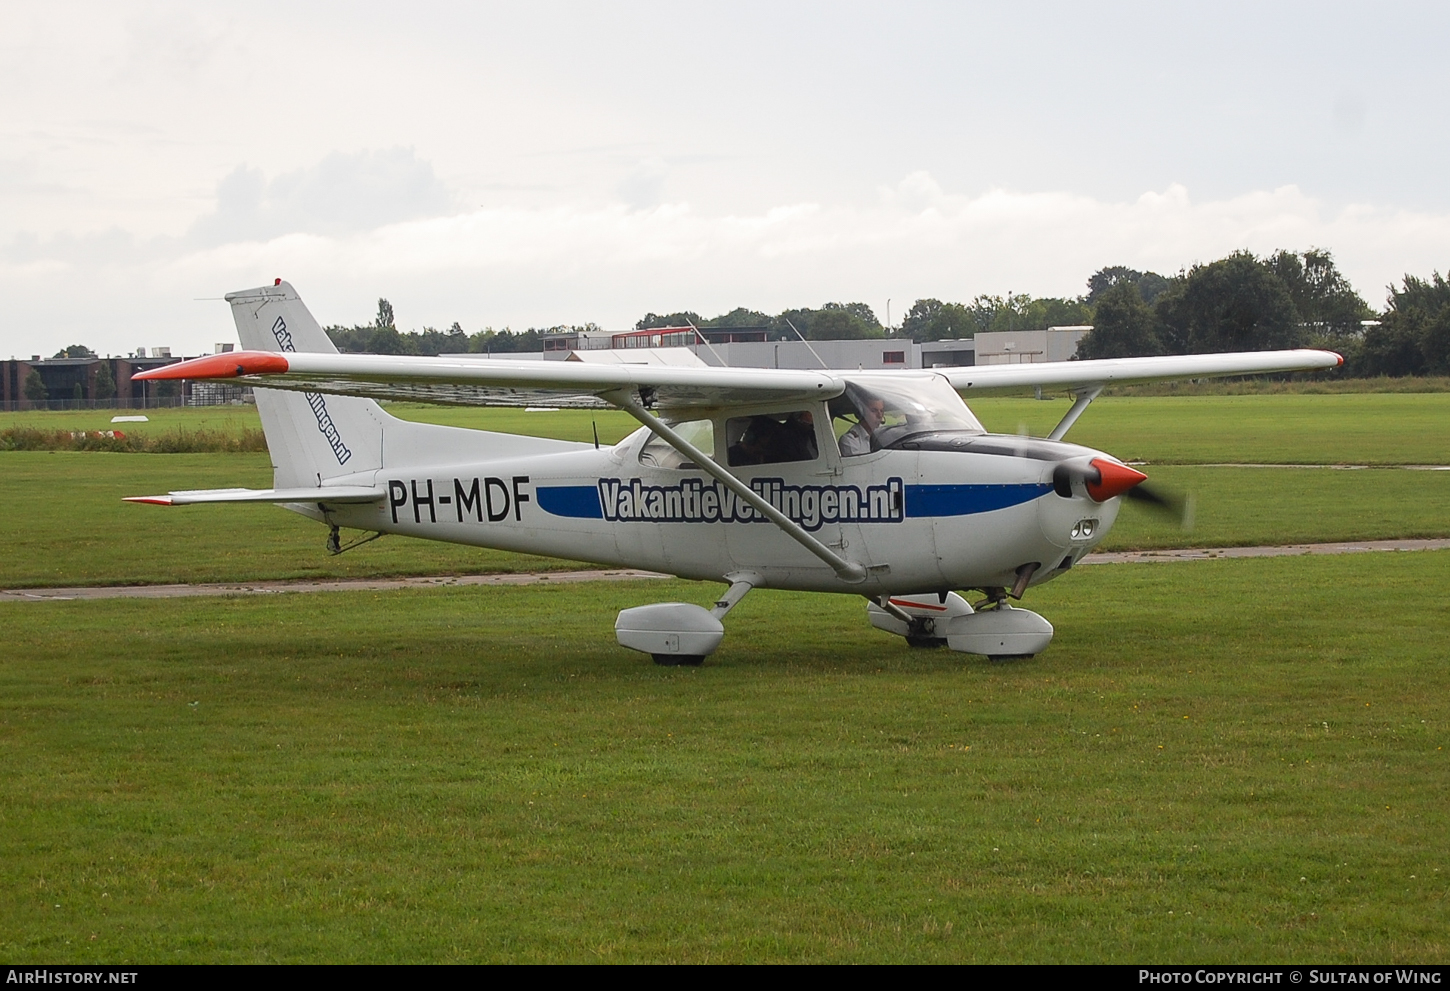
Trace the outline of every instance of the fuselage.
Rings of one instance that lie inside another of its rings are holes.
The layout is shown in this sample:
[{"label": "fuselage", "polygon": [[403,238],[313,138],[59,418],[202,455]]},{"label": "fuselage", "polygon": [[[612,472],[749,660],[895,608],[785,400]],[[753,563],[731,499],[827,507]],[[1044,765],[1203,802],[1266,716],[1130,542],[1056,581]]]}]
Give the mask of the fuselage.
[{"label": "fuselage", "polygon": [[677,457],[659,457],[659,445],[643,428],[616,445],[407,469],[369,471],[332,482],[373,485],[389,492],[382,504],[294,508],[342,526],[660,572],[693,579],[720,580],[731,573],[752,572],[761,587],[874,594],[1013,585],[1022,564],[1037,564],[1032,585],[1060,575],[1101,541],[1116,519],[1118,499],[1097,503],[1078,484],[1054,486],[1053,470],[1061,463],[1107,456],[1077,445],[1006,435],[976,434],[956,440],[845,457],[822,426],[819,456],[807,460],[733,467],[730,472],[824,544],[868,570],[864,583],[848,583],[714,478]]}]

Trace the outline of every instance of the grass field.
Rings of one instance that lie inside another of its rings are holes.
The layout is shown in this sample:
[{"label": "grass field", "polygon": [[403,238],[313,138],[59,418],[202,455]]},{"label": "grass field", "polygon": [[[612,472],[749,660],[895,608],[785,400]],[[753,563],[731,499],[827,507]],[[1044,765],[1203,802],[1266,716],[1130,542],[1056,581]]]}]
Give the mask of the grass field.
[{"label": "grass field", "polygon": [[[1196,496],[1195,527],[1187,532],[1129,504],[1105,544],[1106,550],[1450,536],[1450,472],[1294,470],[1204,467],[1213,462],[1272,463],[1440,464],[1448,461],[1445,424],[1450,423],[1450,394],[1390,394],[1218,396],[1100,399],[1069,436],[1134,460],[1146,460],[1154,484]],[[0,587],[444,574],[578,567],[567,562],[390,536],[336,558],[323,552],[324,527],[270,506],[191,507],[171,510],[121,503],[121,496],[188,488],[271,485],[265,454],[114,454],[94,452],[2,452],[0,456],[0,539],[11,552],[0,559]],[[632,422],[622,413],[567,411],[541,413],[394,405],[400,416],[586,441],[597,423],[603,443],[626,435]],[[1046,432],[1067,407],[1065,401],[990,398],[975,405],[994,430]],[[156,411],[153,421],[132,429],[239,431],[258,426],[250,406]],[[111,414],[107,411],[0,415],[0,427],[41,425],[46,429],[103,429]]]},{"label": "grass field", "polygon": [[0,958],[27,961],[869,961],[1444,962],[1450,959],[1450,836],[1446,552],[1081,568],[1032,596],[1060,632],[1035,661],[1000,665],[945,652],[914,652],[866,626],[862,604],[849,598],[754,592],[731,616],[726,644],[704,669],[661,669],[611,643],[614,610],[658,598],[708,601],[716,586],[676,583],[129,602],[0,604],[8,648],[0,657]]},{"label": "grass field", "polygon": [[[1450,463],[1446,426],[1450,421],[1450,392],[1392,393],[1128,396],[1099,398],[1073,428],[1067,439],[1104,450],[1121,458],[1164,464],[1260,463],[1393,465]],[[635,428],[635,422],[621,412],[568,410],[529,413],[520,410],[456,408],[392,404],[389,412],[408,419],[589,442],[596,423],[603,443],[613,443]],[[1013,433],[1023,429],[1044,436],[1071,405],[1066,398],[1043,400],[987,397],[974,399],[970,405],[990,431]],[[151,423],[118,425],[129,433],[257,429],[261,424],[252,406],[147,411]],[[0,413],[0,428],[31,427],[52,430],[109,430],[112,411]]]},{"label": "grass field", "polygon": [[[664,598],[707,603],[719,585],[672,582],[141,601],[0,603],[0,864],[0,956],[11,961],[870,961],[1450,962],[1447,600],[1442,591],[1450,552],[1082,567],[1027,597],[1059,630],[1052,647],[1034,660],[1003,665],[944,651],[922,653],[868,627],[860,599],[755,591],[730,616],[725,644],[703,669],[663,669],[613,643],[616,610]],[[1197,527],[1189,534],[1125,507],[1110,547],[1216,545],[1450,535],[1450,472],[1208,467],[1213,462],[1444,464],[1450,395],[1264,395],[1100,399],[1069,436],[1150,465],[1153,482],[1197,495]],[[120,495],[271,482],[265,454],[0,453],[0,586],[450,573],[564,566],[568,563],[390,537],[334,559],[322,551],[323,527],[270,506],[161,509],[120,503]],[[615,440],[630,428],[622,415],[393,407],[401,416],[578,439]],[[973,405],[992,430],[1045,432],[1067,403],[993,398]],[[131,429],[239,431],[257,424],[251,408],[169,411]],[[39,414],[46,429],[108,429],[109,414]]]}]

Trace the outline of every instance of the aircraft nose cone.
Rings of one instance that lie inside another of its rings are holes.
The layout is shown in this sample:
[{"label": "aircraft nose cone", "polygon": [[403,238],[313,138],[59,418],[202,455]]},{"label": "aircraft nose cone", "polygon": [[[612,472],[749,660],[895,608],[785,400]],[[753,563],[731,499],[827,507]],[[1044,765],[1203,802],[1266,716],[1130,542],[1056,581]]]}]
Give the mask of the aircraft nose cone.
[{"label": "aircraft nose cone", "polygon": [[1097,502],[1102,502],[1126,492],[1146,479],[1147,475],[1129,467],[1097,457],[1089,463],[1099,472],[1098,481],[1087,481],[1085,487],[1089,496]]}]

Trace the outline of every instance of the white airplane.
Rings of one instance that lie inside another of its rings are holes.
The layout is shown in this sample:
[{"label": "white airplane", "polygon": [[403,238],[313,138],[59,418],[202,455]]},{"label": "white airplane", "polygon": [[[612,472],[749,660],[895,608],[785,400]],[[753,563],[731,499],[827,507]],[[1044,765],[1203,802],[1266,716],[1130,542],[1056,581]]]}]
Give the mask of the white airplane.
[{"label": "white airplane", "polygon": [[[918,646],[940,646],[993,658],[1030,656],[1048,647],[1054,629],[1043,616],[1010,604],[1029,588],[1063,574],[1107,536],[1125,496],[1165,502],[1138,485],[1147,476],[1105,453],[1065,442],[1064,435],[1106,384],[1330,368],[1343,362],[1332,352],[1306,350],[1114,359],[900,371],[815,371],[339,354],[289,283],[277,284],[229,294],[243,351],[208,356],[145,372],[138,379],[215,379],[253,386],[274,468],[274,488],[178,491],[129,501],[170,505],[252,502],[276,503],[330,526],[329,548],[337,553],[342,527],[652,570],[727,586],[712,609],[671,601],[622,610],[616,621],[617,641],[664,664],[699,664],[722,643],[724,617],[754,587],[864,595],[870,623]],[[469,405],[611,406],[629,413],[643,427],[608,447],[403,421],[386,413],[375,398]],[[1077,399],[1046,439],[989,434],[960,394],[1028,386],[1069,389]],[[974,608],[957,591],[984,593]]]}]

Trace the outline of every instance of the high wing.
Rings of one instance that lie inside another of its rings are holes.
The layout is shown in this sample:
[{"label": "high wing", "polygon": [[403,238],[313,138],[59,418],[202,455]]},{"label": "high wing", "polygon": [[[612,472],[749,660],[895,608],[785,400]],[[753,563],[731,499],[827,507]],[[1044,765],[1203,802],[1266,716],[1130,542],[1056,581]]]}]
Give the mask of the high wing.
[{"label": "high wing", "polygon": [[1078,391],[1107,385],[1326,369],[1343,365],[1343,358],[1337,353],[1319,350],[1289,350],[1220,353],[1014,364],[998,364],[938,369],[959,392],[1031,387],[1052,387]]},{"label": "high wing", "polygon": [[146,372],[134,379],[233,379],[238,384],[284,390],[472,406],[523,406],[536,405],[598,407],[618,405],[604,397],[613,393],[636,396],[647,405],[663,407],[724,407],[780,401],[827,400],[843,393],[844,384],[836,373],[768,369],[615,364],[528,360],[450,358],[331,353],[242,351],[198,358]]},{"label": "high wing", "polygon": [[[137,380],[184,379],[228,379],[244,385],[294,391],[475,406],[618,406],[620,396],[636,397],[645,405],[663,408],[743,406],[763,403],[830,399],[842,394],[850,372],[619,364],[299,352],[242,351],[201,357],[134,375]],[[1127,358],[962,367],[936,370],[961,392],[1030,387],[1053,387],[1094,394],[1105,385],[1334,368],[1344,360],[1332,351],[1296,350]]]}]

